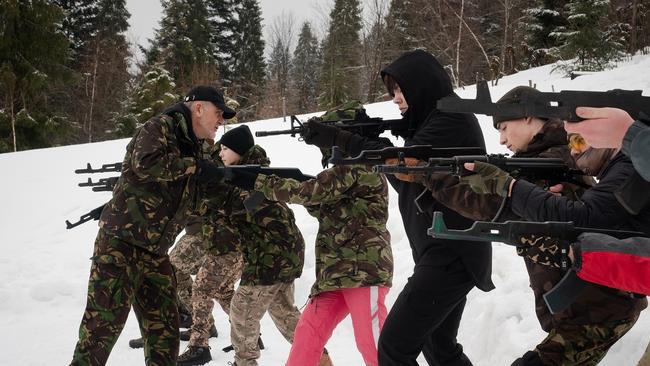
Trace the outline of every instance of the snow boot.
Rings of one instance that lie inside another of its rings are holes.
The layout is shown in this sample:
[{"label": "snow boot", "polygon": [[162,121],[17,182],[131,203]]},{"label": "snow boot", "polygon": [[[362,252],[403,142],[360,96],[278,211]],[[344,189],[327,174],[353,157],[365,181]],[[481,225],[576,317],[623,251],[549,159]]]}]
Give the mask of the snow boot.
[{"label": "snow boot", "polygon": [[178,356],[177,361],[177,366],[187,366],[202,365],[207,363],[211,361],[212,359],[210,352],[209,347],[199,347],[189,346],[186,351],[182,354]]},{"label": "snow boot", "polygon": [[[180,334],[180,340],[185,341],[189,341],[190,339],[191,334],[191,330],[186,330],[188,331],[181,331]],[[209,338],[217,338],[218,336],[218,332],[214,324],[210,327]]]}]

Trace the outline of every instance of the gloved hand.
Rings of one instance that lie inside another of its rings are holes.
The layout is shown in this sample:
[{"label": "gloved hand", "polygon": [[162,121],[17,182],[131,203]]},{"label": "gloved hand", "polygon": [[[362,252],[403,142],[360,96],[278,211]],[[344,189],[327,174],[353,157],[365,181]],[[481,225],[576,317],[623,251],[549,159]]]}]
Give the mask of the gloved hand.
[{"label": "gloved hand", "polygon": [[328,149],[335,145],[337,136],[341,132],[339,128],[321,123],[316,119],[313,118],[305,122],[305,130],[302,137],[307,144],[314,145],[324,149]]},{"label": "gloved hand", "polygon": [[240,188],[244,190],[253,190],[254,188],[255,182],[258,176],[258,173],[248,172],[250,171],[236,170],[232,171],[233,176],[226,181],[232,185]]},{"label": "gloved hand", "polygon": [[195,174],[197,175],[197,182],[200,184],[204,184],[215,181],[219,181],[223,179],[223,170],[216,163],[206,160],[197,160],[197,170]]},{"label": "gloved hand", "polygon": [[[402,181],[409,182],[418,182],[423,180],[424,176],[420,174],[413,174],[395,173],[394,176],[398,179]],[[404,166],[416,166],[422,162],[416,158],[408,157],[404,159]],[[397,165],[400,161],[396,158],[390,158],[385,160],[385,165]]]},{"label": "gloved hand", "polygon": [[[531,235],[520,236],[520,243],[523,245],[517,247],[517,252],[519,255],[527,258],[533,262],[541,265],[556,268],[562,268],[562,259],[561,247],[565,244],[559,239],[547,236]],[[568,252],[568,245],[566,245],[567,249]]]},{"label": "gloved hand", "polygon": [[510,185],[513,179],[508,173],[495,166],[494,165],[482,162],[474,162],[474,167],[473,172],[477,173],[459,177],[461,184],[467,184],[475,192],[479,194],[496,194],[502,197],[507,197]]}]

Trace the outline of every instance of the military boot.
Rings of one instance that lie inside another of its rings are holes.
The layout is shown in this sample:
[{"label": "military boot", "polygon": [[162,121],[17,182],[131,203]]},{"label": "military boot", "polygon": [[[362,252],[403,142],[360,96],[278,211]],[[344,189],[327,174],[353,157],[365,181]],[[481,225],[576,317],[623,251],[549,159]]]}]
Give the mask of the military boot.
[{"label": "military boot", "polygon": [[328,353],[327,349],[324,349],[324,350],[319,362],[319,366],[333,366],[332,361]]},{"label": "military boot", "polygon": [[[181,331],[180,334],[180,340],[185,341],[189,341],[191,336],[191,330],[186,330],[188,331]],[[209,334],[209,338],[217,338],[218,336],[218,332],[214,324],[213,324],[210,329]]]},{"label": "military boot", "polygon": [[187,366],[202,365],[207,363],[211,361],[212,359],[210,352],[209,347],[199,347],[189,346],[186,351],[182,354],[178,356],[177,361],[177,366]]},{"label": "military boot", "polygon": [[138,338],[129,340],[129,346],[134,349],[141,348],[143,348],[144,344],[144,341],[142,337]]},{"label": "military boot", "polygon": [[182,328],[190,329],[192,325],[192,318],[191,314],[183,312],[179,312],[180,319],[180,323],[179,327]]}]

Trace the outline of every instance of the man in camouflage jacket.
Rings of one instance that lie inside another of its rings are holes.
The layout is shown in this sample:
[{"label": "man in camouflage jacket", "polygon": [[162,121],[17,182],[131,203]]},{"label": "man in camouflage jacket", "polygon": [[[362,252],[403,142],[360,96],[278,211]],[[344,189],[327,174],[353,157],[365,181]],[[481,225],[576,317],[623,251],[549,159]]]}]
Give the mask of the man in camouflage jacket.
[{"label": "man in camouflage jacket", "polygon": [[186,223],[187,217],[198,206],[200,184],[220,178],[213,163],[202,160],[200,139],[214,138],[216,130],[227,119],[234,116],[234,111],[225,105],[222,94],[212,87],[201,86],[191,89],[183,103],[177,104],[161,115],[151,119],[138,129],[128,146],[122,166],[122,172],[111,199],[102,212],[92,260],[88,289],[87,303],[80,327],[78,340],[71,365],[104,365],[123,327],[132,305],[144,339],[145,361],[147,365],[175,365],[179,346],[179,322],[175,276],[167,252]]},{"label": "man in camouflage jacket", "polygon": [[[559,249],[557,239],[549,237],[522,237],[521,241],[532,244],[527,250],[517,250],[523,256],[530,280],[530,285],[535,297],[536,313],[542,329],[549,334],[534,350],[527,353],[512,364],[517,366],[532,365],[595,365],[603,358],[611,346],[627,332],[635,323],[646,302],[632,298],[625,292],[591,283],[570,307],[557,314],[550,314],[542,296],[562,279],[564,273],[559,264]],[[501,134],[501,143],[507,145],[509,149],[515,152],[514,157],[537,158],[558,158],[574,169],[577,164],[571,156],[566,133],[561,122],[553,120],[549,121],[527,116],[494,117],[494,126]],[[469,218],[488,221],[521,220],[510,208],[509,201],[497,195],[481,195],[473,192],[468,186],[458,182],[458,178],[443,174],[433,174],[425,183],[437,200]],[[516,103],[525,93],[538,93],[535,89],[527,87],[517,87],[505,94],[497,103]],[[562,194],[578,201],[583,190],[564,181]],[[560,182],[536,181],[537,186],[547,187]]]},{"label": "man in camouflage jacket", "polygon": [[384,299],[392,283],[393,261],[390,243],[390,235],[386,228],[388,213],[388,198],[387,185],[385,177],[372,173],[368,166],[357,165],[353,166],[336,166],[322,172],[314,179],[303,182],[271,176],[259,175],[253,187],[271,200],[303,205],[311,215],[319,220],[319,229],[316,240],[316,281],[312,287],[309,301],[298,323],[287,365],[316,365],[336,325],[350,313],[355,331],[355,338],[366,365],[377,365],[377,340],[387,312]]}]

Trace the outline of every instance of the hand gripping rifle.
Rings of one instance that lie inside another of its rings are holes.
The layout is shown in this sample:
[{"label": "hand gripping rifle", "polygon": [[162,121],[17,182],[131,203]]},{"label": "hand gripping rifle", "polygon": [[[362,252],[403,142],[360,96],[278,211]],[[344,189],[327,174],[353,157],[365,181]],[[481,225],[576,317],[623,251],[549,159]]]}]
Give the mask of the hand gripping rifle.
[{"label": "hand gripping rifle", "polygon": [[442,98],[437,101],[437,109],[444,112],[461,113],[473,113],[494,116],[510,116],[514,115],[531,116],[542,118],[555,118],[570,122],[579,122],[584,120],[575,114],[576,107],[611,107],[625,110],[633,119],[639,119],[641,113],[650,114],[650,97],[644,97],[641,90],[626,90],[616,89],[604,92],[567,90],[559,92],[542,92],[523,95],[519,104],[497,104],[492,102],[489,89],[486,81],[479,81],[476,86],[477,90],[476,99],[462,99],[455,96],[450,96]]},{"label": "hand gripping rifle", "polygon": [[551,313],[555,314],[564,310],[578,297],[586,285],[586,282],[579,278],[573,269],[569,268],[568,250],[571,243],[575,241],[580,234],[588,232],[604,234],[621,239],[632,237],[645,237],[646,235],[642,232],[599,229],[574,226],[573,222],[558,222],[552,221],[542,222],[506,221],[502,223],[477,221],[467,230],[449,230],[445,224],[442,212],[434,212],[432,225],[427,232],[430,237],[441,239],[494,242],[499,242],[518,247],[525,247],[529,245],[522,243],[521,238],[530,235],[546,236],[556,238],[560,240],[561,268],[566,272],[563,278],[551,289],[543,297]]},{"label": "hand gripping rifle", "polygon": [[[107,191],[112,192],[120,176],[114,176],[116,177],[101,178],[97,182],[93,182],[91,178],[88,178],[86,182],[79,183],[78,186],[83,187],[91,187],[94,192]],[[75,170],[75,174],[86,174],[110,172],[121,172],[122,163],[107,164],[103,164],[100,168],[93,168],[89,162],[85,168]],[[77,222],[72,223],[68,220],[66,220],[66,228],[69,229],[73,228],[91,220],[98,220],[105,205],[102,205],[81,216]]]},{"label": "hand gripping rifle", "polygon": [[[409,130],[408,125],[401,119],[395,119],[385,120],[379,117],[369,117],[363,112],[356,115],[354,119],[328,120],[319,122],[329,125],[357,134],[364,136],[377,136],[385,131],[390,130],[392,134],[396,136],[401,135]],[[297,135],[303,136],[306,131],[306,125],[298,119],[295,115],[291,115],[291,128],[286,130],[268,131],[259,131],[255,132],[255,137],[262,137],[280,135],[289,135],[293,137]]]},{"label": "hand gripping rifle", "polygon": [[579,178],[586,174],[578,169],[569,168],[561,158],[514,158],[499,154],[491,154],[489,155],[469,155],[446,157],[434,157],[418,166],[408,166],[401,162],[390,165],[377,165],[373,167],[374,172],[389,174],[401,173],[406,174],[426,174],[438,172],[448,173],[459,176],[472,173],[464,169],[464,163],[479,161],[492,164],[507,172],[516,178],[521,177],[531,181],[547,180],[554,184],[562,182],[572,183],[584,187],[588,187],[584,181]]}]

